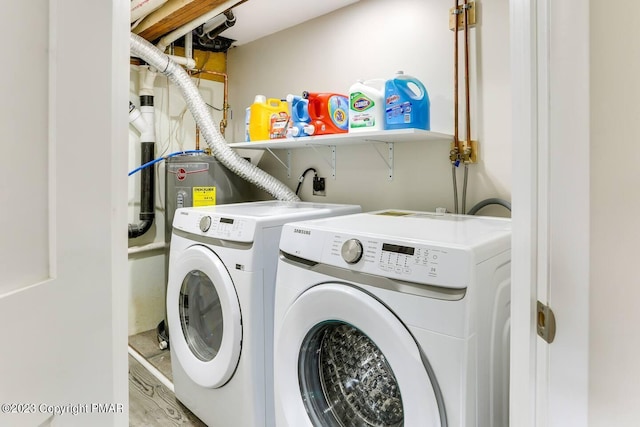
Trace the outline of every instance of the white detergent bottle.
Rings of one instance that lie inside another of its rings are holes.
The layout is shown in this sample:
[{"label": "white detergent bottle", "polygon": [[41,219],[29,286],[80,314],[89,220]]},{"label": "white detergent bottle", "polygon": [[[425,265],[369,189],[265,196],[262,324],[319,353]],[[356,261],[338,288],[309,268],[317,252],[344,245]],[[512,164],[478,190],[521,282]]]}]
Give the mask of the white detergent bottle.
[{"label": "white detergent bottle", "polygon": [[385,79],[373,79],[364,81],[359,80],[349,88],[349,133],[368,131],[384,130],[384,117],[385,113],[384,98],[384,91]]}]

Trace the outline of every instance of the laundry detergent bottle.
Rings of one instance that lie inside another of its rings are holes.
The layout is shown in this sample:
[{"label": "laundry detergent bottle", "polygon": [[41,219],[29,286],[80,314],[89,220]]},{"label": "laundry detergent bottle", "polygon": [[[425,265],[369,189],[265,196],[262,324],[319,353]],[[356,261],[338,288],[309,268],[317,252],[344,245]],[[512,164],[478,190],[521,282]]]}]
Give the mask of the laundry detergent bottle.
[{"label": "laundry detergent bottle", "polygon": [[373,79],[365,81],[359,80],[350,87],[349,96],[349,133],[365,131],[383,130],[385,110],[384,103],[384,91],[385,79]]},{"label": "laundry detergent bottle", "polygon": [[348,118],[349,102],[347,96],[333,93],[312,93],[304,91],[303,98],[308,99],[308,110],[311,122],[310,123],[313,127],[310,135],[318,135],[342,133],[348,132]]},{"label": "laundry detergent bottle", "polygon": [[385,86],[385,129],[397,129],[414,128],[430,130],[430,103],[427,91],[424,85],[416,78],[405,74],[399,70],[394,77],[386,81]]},{"label": "laundry detergent bottle", "polygon": [[293,137],[302,137],[312,135],[314,128],[310,123],[311,121],[308,110],[308,100],[300,96],[290,94],[286,97],[291,113],[291,125],[288,130],[288,134]]},{"label": "laundry detergent bottle", "polygon": [[264,140],[285,138],[289,120],[289,111],[287,102],[283,100],[273,98],[265,99],[265,96],[257,95],[254,102],[250,107],[249,122],[249,140],[254,142]]}]

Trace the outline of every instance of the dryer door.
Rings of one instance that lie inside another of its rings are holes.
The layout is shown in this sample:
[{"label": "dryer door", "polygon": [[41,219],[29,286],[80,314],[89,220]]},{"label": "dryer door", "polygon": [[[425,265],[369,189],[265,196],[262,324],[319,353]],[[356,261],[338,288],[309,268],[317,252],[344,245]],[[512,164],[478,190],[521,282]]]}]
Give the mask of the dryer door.
[{"label": "dryer door", "polygon": [[431,367],[410,332],[388,308],[372,296],[350,285],[334,283],[316,285],[300,296],[291,306],[284,316],[275,350],[275,381],[281,407],[277,410],[284,414],[289,427],[312,426],[321,427],[344,426],[446,426],[446,419],[442,397]]},{"label": "dryer door", "polygon": [[171,337],[172,356],[176,357],[191,380],[202,387],[215,388],[222,386],[230,379],[238,364],[241,350],[242,328],[240,306],[232,279],[223,263],[213,251],[201,245],[193,245],[171,261],[167,291],[167,313]]}]

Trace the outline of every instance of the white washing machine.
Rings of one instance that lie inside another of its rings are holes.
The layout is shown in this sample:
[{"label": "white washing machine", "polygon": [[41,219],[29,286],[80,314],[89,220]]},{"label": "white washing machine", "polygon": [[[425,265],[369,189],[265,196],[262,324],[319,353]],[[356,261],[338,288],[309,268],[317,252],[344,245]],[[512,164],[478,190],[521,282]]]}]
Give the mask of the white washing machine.
[{"label": "white washing machine", "polygon": [[274,373],[275,385],[276,422],[279,427],[384,426],[422,427],[451,426],[508,427],[510,265],[510,219],[401,211],[381,211],[287,224],[283,229],[276,284]]},{"label": "white washing machine", "polygon": [[274,425],[273,400],[273,317],[274,291],[279,241],[283,224],[291,221],[360,212],[360,206],[267,201],[196,208],[177,209],[174,219],[171,244],[167,293],[167,314],[171,336],[171,364],[176,397],[207,425],[214,427],[250,427]]}]

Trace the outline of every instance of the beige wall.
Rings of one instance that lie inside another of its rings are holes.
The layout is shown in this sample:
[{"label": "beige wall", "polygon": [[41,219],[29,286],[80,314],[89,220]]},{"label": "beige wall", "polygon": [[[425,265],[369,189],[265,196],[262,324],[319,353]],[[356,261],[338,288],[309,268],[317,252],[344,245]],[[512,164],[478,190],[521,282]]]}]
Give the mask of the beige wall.
[{"label": "beige wall", "polygon": [[636,129],[640,116],[638,100],[640,93],[640,44],[634,14],[630,12],[638,5],[632,0],[612,2],[590,1],[590,40],[591,148],[591,231],[590,336],[589,380],[590,384],[590,426],[637,426],[640,422],[640,364],[638,354],[640,347],[640,281],[637,271],[639,250],[637,241],[640,236],[640,197],[638,187],[640,183],[640,143]]},{"label": "beige wall", "polygon": [[[288,93],[299,94],[303,91],[348,93],[349,88],[357,79],[390,78],[398,69],[417,77],[427,86],[431,102],[431,126],[434,131],[453,134],[453,34],[448,28],[449,3],[438,0],[362,0],[356,4],[252,43],[231,49],[228,55],[230,101],[233,111],[229,140],[240,142],[244,134],[244,110],[257,94],[283,99]],[[453,211],[453,196],[448,143],[395,143],[395,175],[392,182],[387,179],[387,168],[376,148],[386,157],[385,146],[363,145],[337,148],[336,179],[331,179],[331,169],[325,159],[331,159],[328,149],[313,150],[309,148],[292,150],[292,174],[288,179],[285,170],[269,153],[263,156],[260,166],[294,188],[301,173],[308,167],[314,166],[327,180],[327,197],[312,196],[310,177],[304,184],[300,194],[303,200],[330,202],[348,202],[361,204],[365,210],[396,208],[428,210],[443,206]],[[467,208],[485,198],[496,196],[510,201],[511,175],[511,139],[509,47],[508,0],[479,3],[480,26],[471,32],[472,118],[472,136],[481,142],[480,163],[470,168]],[[509,215],[501,206],[481,211],[486,214]],[[278,151],[283,158],[287,152]],[[463,180],[459,170],[459,184]]]}]

